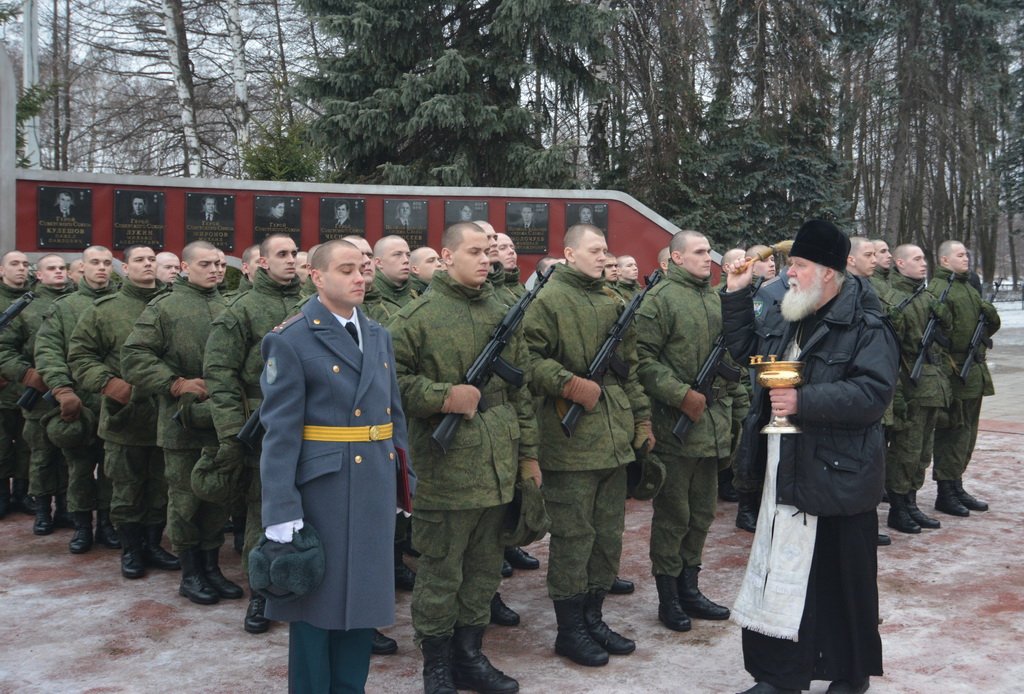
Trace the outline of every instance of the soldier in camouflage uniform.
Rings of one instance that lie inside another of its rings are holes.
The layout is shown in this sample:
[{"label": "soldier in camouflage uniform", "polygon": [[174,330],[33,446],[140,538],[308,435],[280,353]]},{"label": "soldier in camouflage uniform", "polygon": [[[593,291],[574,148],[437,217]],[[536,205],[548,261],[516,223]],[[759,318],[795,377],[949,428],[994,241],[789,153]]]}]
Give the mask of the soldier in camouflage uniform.
[{"label": "soldier in camouflage uniform", "polygon": [[[34,349],[36,336],[44,317],[56,299],[63,295],[67,286],[65,261],[59,255],[44,255],[37,263],[37,283],[33,290],[36,297],[0,335],[0,374],[5,380],[35,389],[39,397],[32,409],[23,408],[24,422],[23,436],[30,449],[29,493],[36,499],[36,512],[33,532],[37,535],[49,535],[55,527],[71,527],[72,523],[67,511],[67,467],[60,449],[49,442],[41,419],[55,405],[40,397],[50,389],[34,366]],[[56,515],[51,517],[51,508],[56,498]]]},{"label": "soldier in camouflage uniform", "polygon": [[[79,318],[98,298],[109,294],[114,290],[110,282],[113,260],[111,250],[101,246],[92,246],[83,252],[84,270],[77,291],[58,298],[49,309],[36,336],[34,352],[36,367],[59,404],[59,417],[66,422],[81,421],[82,408],[88,408],[98,423],[100,413],[100,399],[98,394],[81,389],[73,378],[67,356],[73,330]],[[94,423],[84,435],[88,438],[80,445],[63,447],[62,451],[68,467],[68,507],[74,518],[75,532],[68,546],[71,553],[86,553],[93,545],[93,511],[97,513],[95,541],[109,548],[117,549],[121,547],[110,520],[111,484],[103,470],[103,446]]]},{"label": "soldier in camouflage uniform", "polygon": [[871,284],[870,280],[873,276],[877,266],[877,261],[874,244],[869,240],[863,237],[854,236],[850,238],[851,248],[848,258],[846,272],[851,275],[864,278]]},{"label": "soldier in camouflage uniform", "polygon": [[[558,268],[530,307],[523,323],[531,359],[530,376],[533,393],[542,398],[537,414],[541,440],[540,457],[545,480],[544,497],[552,523],[547,583],[554,605],[559,629],[554,650],[578,663],[590,666],[606,664],[609,654],[627,654],[635,650],[634,642],[611,631],[601,618],[604,598],[617,574],[621,552],[626,490],[626,467],[645,440],[653,444],[650,423],[650,405],[637,380],[636,334],[632,327],[616,352],[629,370],[626,379],[609,372],[600,383],[582,377],[623,308],[622,299],[604,285],[603,274],[608,246],[600,229],[589,225],[576,225],[567,230],[564,241],[567,266]],[[573,401],[586,409],[572,437],[567,439],[560,426],[561,416]]]},{"label": "soldier in camouflage uniform", "polygon": [[376,269],[373,286],[380,299],[373,307],[367,307],[367,315],[386,326],[399,310],[418,296],[409,280],[410,270],[410,251],[407,241],[398,235],[384,236],[374,245],[374,264]]},{"label": "soldier in camouflage uniform", "polygon": [[434,273],[440,267],[440,259],[438,253],[430,247],[424,246],[413,250],[410,255],[410,276],[409,280],[412,285],[412,290],[421,295],[425,292],[429,285]]},{"label": "soldier in camouflage uniform", "polygon": [[986,511],[989,505],[964,491],[962,480],[976,444],[982,397],[994,394],[994,387],[985,359],[988,344],[980,346],[977,360],[964,383],[959,377],[980,314],[984,314],[987,324],[984,336],[986,342],[1000,328],[1001,322],[995,307],[983,299],[969,283],[969,256],[963,244],[957,241],[947,240],[941,244],[938,252],[940,266],[927,290],[933,297],[939,297],[948,284],[953,283],[945,303],[950,308],[952,325],[949,335],[952,368],[947,372],[952,388],[952,399],[948,408],[939,417],[935,430],[933,478],[937,481],[938,491],[935,506],[937,510],[956,516],[968,516],[970,511]]},{"label": "soldier in camouflage uniform", "polygon": [[924,514],[916,505],[916,493],[923,485],[926,471],[931,462],[933,436],[938,412],[950,403],[950,387],[945,365],[948,361],[948,354],[938,342],[934,342],[917,383],[910,381],[910,373],[919,352],[922,336],[933,309],[947,320],[943,330],[949,330],[950,311],[947,307],[939,307],[930,294],[922,293],[927,276],[927,262],[923,250],[918,246],[906,244],[896,248],[895,259],[896,271],[889,275],[889,288],[881,298],[898,336],[901,354],[900,375],[894,400],[894,423],[887,429],[886,481],[885,486],[890,506],[887,522],[889,527],[905,533],[920,533],[922,528],[939,528],[940,522]]},{"label": "soldier in camouflage uniform", "polygon": [[202,452],[202,447],[217,444],[203,371],[203,354],[212,323],[223,310],[223,300],[217,288],[220,264],[218,250],[207,241],[189,243],[182,251],[182,272],[170,291],[154,299],[139,316],[122,349],[122,364],[126,378],[143,394],[155,396],[159,404],[157,423],[157,445],[163,449],[168,490],[168,535],[181,560],[182,572],[179,594],[197,604],[214,604],[221,598],[235,599],[243,597],[242,589],[225,578],[219,569],[219,552],[228,511],[226,506],[199,499],[192,490],[191,473]]},{"label": "soldier in camouflage uniform", "polygon": [[642,289],[639,283],[639,269],[636,259],[630,255],[619,255],[617,261],[618,279],[615,288],[618,293],[623,297],[624,301],[629,301]]},{"label": "soldier in camouflage uniform", "polygon": [[871,241],[875,250],[876,267],[874,272],[871,276],[871,283],[879,297],[884,296],[889,290],[894,260],[892,252],[890,251],[888,243],[882,239],[875,239]]},{"label": "soldier in camouflage uniform", "polygon": [[83,313],[73,329],[67,356],[74,380],[84,392],[102,395],[98,433],[104,444],[104,470],[112,485],[110,516],[122,544],[121,573],[126,579],[142,578],[147,567],[175,570],[181,568],[177,558],[161,548],[160,543],[166,521],[167,490],[162,453],[156,445],[157,404],[154,397],[143,394],[122,378],[121,361],[122,346],[147,303],[161,291],[156,279],[156,255],[150,247],[131,246],[124,251],[125,278],[119,291],[96,299]]},{"label": "soldier in camouflage uniform", "polygon": [[[299,298],[299,284],[296,274],[297,245],[288,234],[272,234],[263,241],[258,252],[263,266],[256,270],[251,290],[231,301],[214,321],[205,348],[203,374],[209,394],[210,408],[218,440],[218,447],[215,460],[222,465],[240,468],[246,509],[245,542],[242,553],[243,573],[248,574],[248,556],[262,535],[261,504],[262,490],[259,473],[259,452],[250,453],[236,437],[250,414],[258,409],[262,398],[259,381],[263,366],[260,350],[263,337],[288,317]],[[252,592],[243,626],[248,633],[264,633],[269,627],[269,622],[264,616],[265,598]]]},{"label": "soldier in camouflage uniform", "polygon": [[518,257],[514,243],[509,235],[499,232],[496,236],[498,259],[502,266],[503,272],[503,280],[501,289],[507,297],[498,292],[500,299],[509,306],[513,305],[526,293],[526,289],[520,282],[520,270],[518,266]]},{"label": "soldier in camouflage uniform", "polygon": [[162,251],[156,255],[156,280],[164,285],[172,285],[177,277],[180,273],[180,260],[176,254],[168,251]]},{"label": "soldier in camouflage uniform", "polygon": [[[696,378],[722,330],[721,305],[718,293],[710,286],[711,266],[710,245],[706,237],[694,231],[680,231],[671,239],[671,262],[667,276],[647,293],[636,319],[640,382],[652,399],[653,425],[657,444],[655,452],[666,467],[665,484],[653,501],[650,554],[659,597],[659,619],[670,629],[683,632],[691,628],[690,617],[714,620],[727,620],[730,610],[706,598],[697,587],[705,541],[715,514],[719,460],[731,458],[733,434],[733,397],[741,387],[738,380],[731,382],[716,376],[712,386],[716,395],[711,403],[694,386]],[[671,432],[682,413],[693,423],[683,443]]]},{"label": "soldier in camouflage uniform", "polygon": [[[494,692],[518,692],[518,683],[494,668],[480,650],[483,632],[490,619],[489,603],[498,585],[502,559],[501,528],[518,477],[529,483],[541,483],[537,457],[537,434],[530,392],[525,387],[515,387],[496,376],[481,390],[461,382],[467,370],[507,311],[485,283],[489,267],[487,234],[478,225],[469,222],[452,225],[444,234],[442,254],[450,270],[436,273],[429,293],[400,311],[390,327],[394,342],[397,375],[409,426],[409,441],[418,481],[413,514],[413,544],[421,553],[412,606],[412,623],[424,656],[425,692],[453,692],[455,688]],[[447,412],[464,416],[446,455],[442,453],[429,437]],[[515,335],[502,354],[509,363],[526,370],[528,356],[520,333]],[[488,404],[485,410],[477,411],[481,398]],[[437,330],[442,322],[451,329]]]}]

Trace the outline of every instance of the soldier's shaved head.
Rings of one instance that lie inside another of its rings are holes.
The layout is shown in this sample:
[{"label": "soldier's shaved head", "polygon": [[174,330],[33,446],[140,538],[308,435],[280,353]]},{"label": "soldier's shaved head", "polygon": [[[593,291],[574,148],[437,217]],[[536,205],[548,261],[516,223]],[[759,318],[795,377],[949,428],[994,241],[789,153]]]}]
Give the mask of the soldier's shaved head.
[{"label": "soldier's shaved head", "polygon": [[589,224],[577,224],[570,227],[566,232],[563,239],[563,245],[567,248],[578,249],[587,235],[592,233],[604,237],[604,235],[600,228]]},{"label": "soldier's shaved head", "polygon": [[468,231],[473,231],[486,234],[488,232],[475,222],[458,222],[448,227],[442,234],[442,249],[457,250],[463,239],[464,233]]},{"label": "soldier's shaved head", "polygon": [[359,248],[354,244],[342,239],[333,239],[315,247],[309,258],[310,268],[320,271],[326,271],[329,266],[335,250],[339,248],[352,248],[359,252]]},{"label": "soldier's shaved head", "polygon": [[213,244],[206,241],[199,240],[190,243],[185,246],[182,251],[182,261],[186,263],[190,263],[194,262],[196,255],[201,251],[217,251],[218,249]]},{"label": "soldier's shaved head", "polygon": [[389,235],[381,238],[373,247],[373,253],[375,258],[379,258],[386,254],[389,249],[395,244],[408,242],[401,236],[397,235]]},{"label": "soldier's shaved head", "polygon": [[692,239],[706,239],[705,235],[695,230],[682,230],[674,235],[669,244],[670,253],[675,252],[684,252],[688,243]]}]

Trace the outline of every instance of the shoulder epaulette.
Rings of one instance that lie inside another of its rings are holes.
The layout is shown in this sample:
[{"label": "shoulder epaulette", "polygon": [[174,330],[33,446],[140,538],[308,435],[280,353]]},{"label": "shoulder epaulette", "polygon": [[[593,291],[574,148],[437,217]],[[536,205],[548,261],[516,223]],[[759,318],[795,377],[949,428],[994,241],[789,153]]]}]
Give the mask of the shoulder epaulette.
[{"label": "shoulder epaulette", "polygon": [[282,322],[274,328],[273,328],[272,332],[277,333],[281,333],[287,328],[294,324],[304,317],[304,314],[299,313]]}]

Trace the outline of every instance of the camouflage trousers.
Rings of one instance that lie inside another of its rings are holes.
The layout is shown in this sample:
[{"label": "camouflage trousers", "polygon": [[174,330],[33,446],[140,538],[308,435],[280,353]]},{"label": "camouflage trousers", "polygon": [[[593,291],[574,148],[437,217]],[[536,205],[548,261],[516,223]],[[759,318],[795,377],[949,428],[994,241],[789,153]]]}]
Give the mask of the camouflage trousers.
[{"label": "camouflage trousers", "polygon": [[164,457],[168,492],[167,515],[167,533],[175,554],[190,549],[209,550],[219,548],[224,542],[223,530],[229,514],[228,506],[200,500],[194,493],[191,484],[191,473],[201,454],[203,449],[164,449]]},{"label": "camouflage trousers", "polygon": [[939,408],[921,406],[909,401],[907,405],[907,414],[887,430],[888,445],[886,457],[886,489],[903,495],[922,488],[925,478],[925,473],[931,462],[935,429]]},{"label": "camouflage trousers", "polygon": [[626,493],[626,465],[614,468],[583,471],[544,471],[543,491],[547,510],[551,521],[547,584],[549,596],[552,600],[566,599],[594,589],[608,590],[617,575],[621,555]]},{"label": "camouflage trousers", "polygon": [[24,421],[20,407],[13,409],[0,409],[0,480],[13,478],[29,480],[29,449],[23,438]]},{"label": "camouflage trousers", "polygon": [[262,487],[258,464],[259,466],[258,456],[255,460],[255,467],[248,466],[245,472],[248,481],[244,486],[246,492],[245,496],[246,510],[245,516],[246,522],[242,555],[242,571],[248,577],[248,561],[250,552],[254,549],[263,536],[262,513]]},{"label": "camouflage trousers", "polygon": [[128,523],[163,526],[166,522],[167,504],[167,485],[164,473],[164,461],[161,449],[155,446],[122,445],[107,441],[104,445],[104,468],[112,487],[110,507],[111,522],[116,526]]},{"label": "camouflage trousers", "polygon": [[451,635],[455,626],[486,626],[490,620],[490,600],[499,586],[503,551],[500,535],[507,505],[479,509],[461,510],[414,510],[412,524],[413,544],[420,553],[411,607],[412,622],[417,646],[424,638]]},{"label": "camouflage trousers", "polygon": [[679,576],[685,567],[701,566],[702,554],[708,533],[715,516],[717,500],[718,458],[692,458],[659,454],[667,470],[664,485],[653,501],[653,514],[651,524],[650,553],[653,575]]},{"label": "camouflage trousers", "polygon": [[68,507],[71,512],[106,511],[111,507],[112,485],[104,470],[104,449],[102,441],[96,439],[92,445],[81,447],[62,449],[67,464],[68,474],[67,492],[68,496]]},{"label": "camouflage trousers", "polygon": [[940,481],[958,480],[962,478],[969,463],[976,444],[982,398],[963,400],[954,399],[949,407],[940,416],[935,430],[933,479]]},{"label": "camouflage trousers", "polygon": [[50,441],[39,418],[26,418],[23,432],[24,438],[30,450],[29,493],[34,496],[63,494],[67,490],[68,478],[68,469],[61,450]]}]

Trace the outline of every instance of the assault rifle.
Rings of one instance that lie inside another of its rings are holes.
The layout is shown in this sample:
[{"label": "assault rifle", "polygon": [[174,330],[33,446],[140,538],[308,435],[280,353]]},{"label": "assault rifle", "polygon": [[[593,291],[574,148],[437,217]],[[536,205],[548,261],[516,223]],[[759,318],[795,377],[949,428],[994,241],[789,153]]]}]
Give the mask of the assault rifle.
[{"label": "assault rifle", "polygon": [[[959,376],[962,382],[966,383],[971,369],[978,360],[978,352],[982,344],[989,348],[993,347],[991,340],[986,336],[987,324],[987,319],[983,310],[979,314],[974,332],[972,336],[964,363],[960,371]],[[994,297],[994,293],[989,300],[990,304]]]},{"label": "assault rifle", "polygon": [[[482,390],[495,374],[507,382],[517,387],[523,384],[524,375],[522,371],[510,364],[501,357],[502,353],[523,319],[527,308],[549,279],[556,267],[553,263],[538,279],[531,290],[523,295],[509,310],[494,329],[488,342],[466,372],[464,383]],[[449,413],[444,415],[440,423],[431,435],[431,439],[446,453],[463,419],[463,415],[459,413]],[[482,398],[478,406],[479,411],[485,411],[486,403]]]},{"label": "assault rifle", "polygon": [[[720,334],[714,343],[710,353],[704,362],[691,388],[704,395],[708,407],[715,401],[713,385],[716,376],[720,376],[729,381],[736,382],[740,379],[741,372],[737,367],[727,364],[723,360],[727,352],[725,345],[724,334]],[[679,418],[671,431],[680,443],[684,442],[690,428],[694,423],[684,412]]]},{"label": "assault rifle", "polygon": [[[610,369],[623,379],[628,378],[628,366],[615,353],[643,300],[646,295],[661,278],[662,274],[659,268],[646,279],[646,285],[643,291],[634,296],[610,328],[606,339],[590,364],[583,378],[600,383]],[[573,402],[561,420],[561,427],[567,438],[572,436],[584,411],[583,405]]]},{"label": "assault rifle", "polygon": [[27,291],[0,314],[0,331],[5,330],[18,314],[19,314],[36,298],[34,293]]},{"label": "assault rifle", "polygon": [[[916,385],[920,377],[922,369],[928,357],[931,347],[935,340],[938,329],[938,318],[932,306],[929,319],[923,332],[917,357],[910,374],[910,379],[913,384]],[[938,298],[938,305],[944,304],[952,286],[951,280]]]}]

